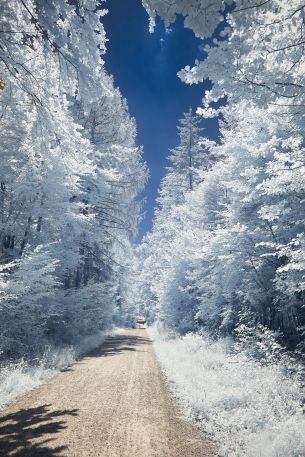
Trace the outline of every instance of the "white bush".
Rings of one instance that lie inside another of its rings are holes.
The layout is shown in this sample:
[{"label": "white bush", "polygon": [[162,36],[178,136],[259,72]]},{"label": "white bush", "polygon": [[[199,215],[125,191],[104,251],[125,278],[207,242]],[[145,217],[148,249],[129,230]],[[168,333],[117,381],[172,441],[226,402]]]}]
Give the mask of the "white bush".
[{"label": "white bush", "polygon": [[219,457],[300,457],[305,455],[305,416],[303,415],[301,390],[297,373],[293,374],[284,364],[278,363],[263,364],[248,357],[242,353],[234,353],[232,340],[226,339],[211,341],[202,336],[191,334],[181,337],[168,337],[160,327],[154,326],[150,331],[157,357],[170,383],[171,389],[179,401],[186,416],[192,420],[197,421],[204,430],[210,434],[219,446]]},{"label": "white bush", "polygon": [[60,371],[73,363],[82,355],[99,346],[111,332],[101,333],[84,338],[81,345],[77,348],[72,346],[59,349],[48,347],[41,359],[33,360],[30,362],[22,360],[17,363],[12,363],[4,367],[0,368],[0,410],[9,404],[18,396],[36,387]]}]

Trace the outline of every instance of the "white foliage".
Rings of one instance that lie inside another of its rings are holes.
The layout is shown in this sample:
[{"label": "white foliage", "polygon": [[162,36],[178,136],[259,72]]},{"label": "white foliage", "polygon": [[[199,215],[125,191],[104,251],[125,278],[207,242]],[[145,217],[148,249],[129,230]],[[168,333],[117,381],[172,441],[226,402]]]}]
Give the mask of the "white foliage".
[{"label": "white foliage", "polygon": [[23,359],[18,362],[9,364],[4,367],[0,368],[0,410],[9,404],[18,396],[36,387],[46,381],[51,377],[56,375],[59,371],[64,369],[73,363],[84,354],[101,344],[110,333],[101,332],[84,338],[79,343],[78,348],[70,346],[62,348],[47,347],[44,353],[41,357],[27,361]]},{"label": "white foliage", "polygon": [[[199,328],[204,325],[214,332],[232,333],[244,315],[254,313],[256,321],[281,333],[289,347],[302,346],[304,319],[304,272],[302,257],[303,234],[305,229],[304,196],[304,122],[302,70],[303,64],[302,49],[303,5],[297,0],[288,4],[275,0],[261,3],[238,1],[232,5],[228,2],[211,2],[211,10],[206,9],[205,3],[178,1],[163,3],[151,0],[148,10],[153,15],[157,13],[166,21],[174,21],[175,14],[192,15],[192,30],[202,36],[210,35],[220,20],[213,7],[225,12],[226,19],[221,36],[205,47],[207,57],[192,69],[186,69],[180,74],[188,84],[209,78],[213,84],[212,90],[205,93],[204,107],[197,111],[204,116],[219,116],[221,140],[218,144],[205,141],[211,167],[198,166],[197,172],[203,182],[185,196],[185,201],[175,201],[174,183],[170,171],[164,179],[172,189],[170,212],[163,208],[157,210],[152,234],[147,237],[139,251],[144,267],[148,265],[152,273],[150,283],[146,288],[168,324],[181,321],[181,312],[188,319],[190,328]],[[212,30],[204,23],[203,17],[211,18]],[[214,108],[220,99],[227,102]]]},{"label": "white foliage", "polygon": [[220,457],[295,457],[305,454],[305,438],[304,434],[305,422],[302,406],[302,390],[297,374],[292,374],[285,364],[280,362],[263,365],[244,354],[235,352],[232,339],[221,339],[215,342],[204,336],[189,334],[183,337],[173,335],[169,337],[167,332],[156,326],[150,329],[150,333],[154,340],[154,346],[157,357],[169,381],[171,390],[177,398],[185,415],[196,422],[216,440]]},{"label": "white foliage", "polygon": [[[220,136],[218,144],[205,140],[210,167],[197,167],[201,182],[178,201],[168,191],[168,202],[156,210],[153,228],[138,249],[140,285],[150,321],[160,320],[165,327],[165,336],[157,333],[155,346],[158,357],[186,412],[191,419],[198,420],[207,431],[217,438],[222,456],[299,457],[305,453],[302,387],[297,372],[297,360],[304,362],[305,309],[304,304],[304,240],[305,222],[304,199],[304,38],[304,4],[298,0],[287,2],[281,0],[218,2],[175,0],[171,2],[143,1],[153,23],[158,13],[168,26],[179,13],[185,17],[185,23],[198,37],[213,37],[203,43],[205,59],[180,71],[179,75],[188,85],[210,79],[213,89],[205,92],[202,106],[196,112],[206,118],[218,117]],[[173,184],[169,171],[163,182]],[[197,333],[182,337],[176,336],[190,331]],[[289,350],[293,351],[293,362]]]},{"label": "white foliage", "polygon": [[135,234],[140,204],[134,202],[146,179],[146,171],[141,159],[142,151],[136,144],[136,128],[134,120],[129,116],[127,104],[105,70],[101,56],[106,50],[106,37],[101,20],[106,10],[97,9],[97,1],[68,2],[64,0],[40,0],[8,1],[0,0],[1,14],[0,59],[0,132],[1,154],[0,187],[0,265],[1,269],[0,342],[2,365],[24,356],[25,360],[42,357],[46,346],[81,346],[83,342],[112,327],[117,310],[119,284],[128,269],[127,254]]}]

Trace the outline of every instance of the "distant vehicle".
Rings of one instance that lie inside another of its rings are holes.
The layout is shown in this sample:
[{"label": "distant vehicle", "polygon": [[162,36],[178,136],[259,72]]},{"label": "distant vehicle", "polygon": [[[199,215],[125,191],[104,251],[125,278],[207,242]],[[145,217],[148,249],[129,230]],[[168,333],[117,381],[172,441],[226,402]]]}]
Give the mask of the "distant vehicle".
[{"label": "distant vehicle", "polygon": [[146,322],[146,320],[144,316],[138,316],[136,320],[136,328],[141,329],[145,329],[147,327]]}]

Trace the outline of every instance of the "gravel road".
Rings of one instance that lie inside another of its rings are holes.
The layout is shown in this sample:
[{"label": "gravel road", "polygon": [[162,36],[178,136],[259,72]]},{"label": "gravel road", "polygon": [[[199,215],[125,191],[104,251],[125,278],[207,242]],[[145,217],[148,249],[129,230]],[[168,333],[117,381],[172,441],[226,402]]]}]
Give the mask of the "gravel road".
[{"label": "gravel road", "polygon": [[204,436],[192,425],[180,419],[174,402],[170,397],[154,354],[151,342],[145,330],[127,330],[108,339],[104,345],[53,378],[43,385],[18,398],[18,400],[0,414],[0,456],[11,457],[174,457],[211,457],[216,455],[216,451]]}]

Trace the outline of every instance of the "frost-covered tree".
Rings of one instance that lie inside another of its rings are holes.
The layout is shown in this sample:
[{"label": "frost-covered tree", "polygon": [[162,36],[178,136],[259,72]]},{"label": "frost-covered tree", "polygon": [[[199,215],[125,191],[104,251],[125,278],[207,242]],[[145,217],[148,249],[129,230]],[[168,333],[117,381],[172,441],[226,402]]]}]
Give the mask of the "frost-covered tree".
[{"label": "frost-covered tree", "polygon": [[224,18],[224,13],[227,5],[232,5],[233,1],[231,0],[213,0],[212,2],[208,0],[177,0],[173,1],[165,0],[142,0],[143,5],[150,17],[150,30],[153,31],[157,14],[165,21],[166,26],[168,26],[175,21],[177,13],[185,17],[184,27],[191,28],[198,37],[208,37],[212,34],[216,27]]},{"label": "frost-covered tree", "polygon": [[[277,0],[264,2],[248,1],[220,1],[210,2],[177,0],[172,2],[152,0],[143,3],[150,16],[152,26],[157,13],[170,25],[178,14],[185,16],[185,24],[200,38],[213,37],[205,47],[206,58],[192,68],[186,67],[179,74],[183,81],[192,84],[208,78],[214,83],[212,89],[204,94],[204,103],[196,112],[205,117],[220,117],[221,144],[209,144],[209,153],[221,159],[205,173],[203,182],[187,195],[184,203],[167,214],[168,226],[154,226],[143,265],[155,262],[151,240],[158,241],[162,232],[174,234],[161,247],[167,254],[168,273],[154,277],[154,290],[158,292],[157,309],[169,316],[168,322],[180,330],[183,313],[194,328],[203,326],[216,334],[233,333],[241,326],[251,328],[262,325],[276,331],[280,339],[291,347],[304,346],[304,290],[303,239],[305,224],[305,215],[303,206],[304,186],[304,78],[303,33],[304,5],[297,0],[287,3]],[[186,265],[181,276],[180,264],[175,261],[176,252],[184,245],[188,246],[180,260]],[[217,35],[212,36],[217,26]]]},{"label": "frost-covered tree", "polygon": [[46,344],[79,344],[88,337],[110,327],[117,303],[117,290],[135,231],[139,209],[134,200],[145,180],[146,172],[141,160],[141,150],[135,143],[136,129],[134,120],[129,117],[127,105],[104,68],[101,56],[105,51],[106,38],[101,19],[105,12],[95,0],[76,2],[61,0],[42,1],[38,0],[0,1],[1,9],[0,58],[1,78],[0,88],[1,110],[0,232],[1,268],[0,343],[4,359],[42,353]]},{"label": "frost-covered tree", "polygon": [[215,161],[215,157],[210,155],[207,146],[208,142],[201,134],[202,130],[199,126],[200,118],[189,110],[179,122],[179,145],[170,152],[168,158],[171,163],[167,169],[167,173],[161,182],[158,200],[159,206],[156,211],[152,233],[147,235],[138,251],[140,270],[140,284],[139,288],[147,314],[152,318],[156,312],[164,321],[168,321],[186,331],[192,329],[194,309],[192,299],[187,293],[188,283],[186,276],[187,272],[190,267],[188,251],[189,247],[189,240],[181,240],[178,235],[186,229],[185,212],[189,195],[196,189],[204,179],[205,174]]},{"label": "frost-covered tree", "polygon": [[159,193],[158,202],[162,207],[169,207],[180,204],[184,201],[185,196],[188,191],[192,191],[202,179],[201,175],[203,170],[207,168],[209,163],[207,151],[204,147],[203,140],[201,134],[202,130],[199,126],[201,120],[199,116],[193,114],[191,107],[188,112],[183,115],[179,122],[178,128],[179,136],[179,145],[175,148],[171,150],[167,158],[171,165],[167,167],[167,173],[161,184]]}]

